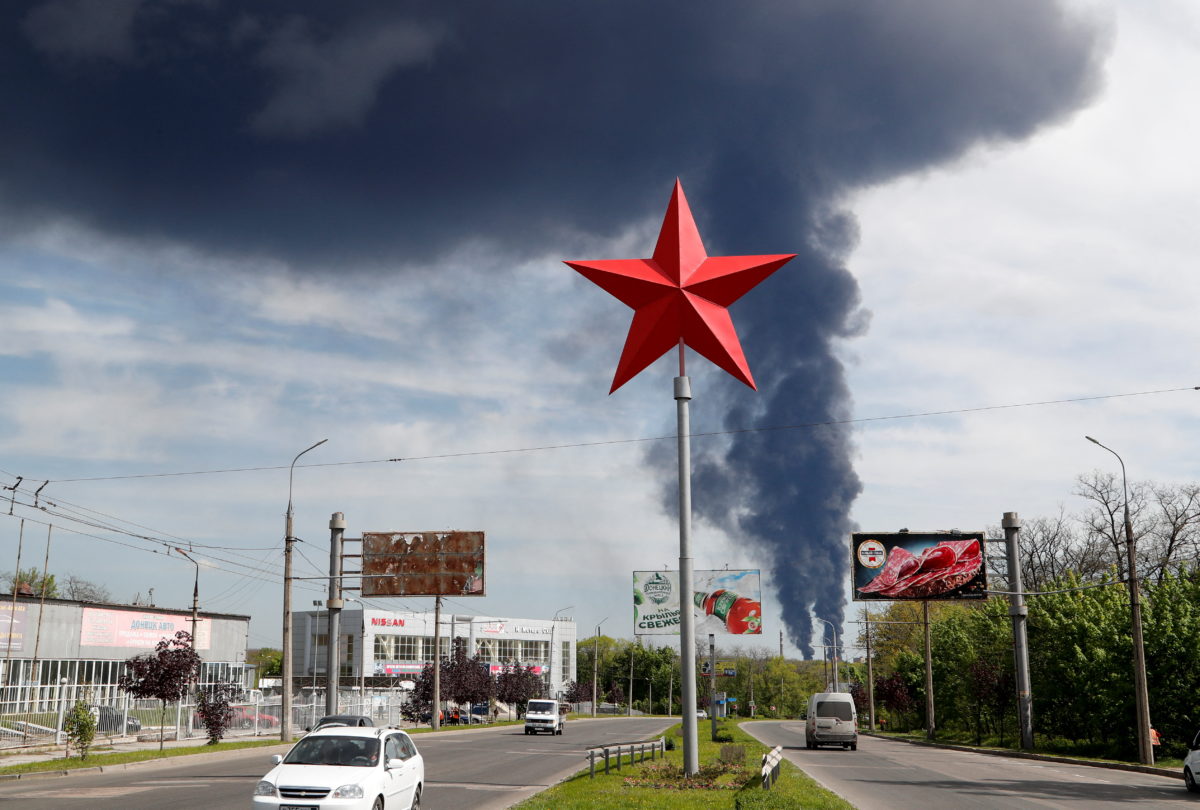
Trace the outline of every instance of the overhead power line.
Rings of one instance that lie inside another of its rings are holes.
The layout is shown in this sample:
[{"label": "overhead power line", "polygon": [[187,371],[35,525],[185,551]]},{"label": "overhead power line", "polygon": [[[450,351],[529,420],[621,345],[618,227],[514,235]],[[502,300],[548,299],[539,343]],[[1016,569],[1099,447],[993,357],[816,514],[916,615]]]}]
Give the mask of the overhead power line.
[{"label": "overhead power line", "polygon": [[[713,437],[761,432],[803,430],[817,428],[984,412],[1000,410],[1068,404],[1199,390],[1200,386],[1186,386],[1175,388],[994,405],[867,417],[840,419],[792,424],[739,428],[688,434],[693,438]],[[296,466],[308,468],[346,466],[437,460],[456,458],[525,453],[677,440],[677,434],[659,436],[605,440],[512,448],[455,452],[404,457],[301,464]],[[49,483],[74,483],[87,482],[287,470],[290,465],[275,465],[202,470],[53,479],[48,479]]]}]

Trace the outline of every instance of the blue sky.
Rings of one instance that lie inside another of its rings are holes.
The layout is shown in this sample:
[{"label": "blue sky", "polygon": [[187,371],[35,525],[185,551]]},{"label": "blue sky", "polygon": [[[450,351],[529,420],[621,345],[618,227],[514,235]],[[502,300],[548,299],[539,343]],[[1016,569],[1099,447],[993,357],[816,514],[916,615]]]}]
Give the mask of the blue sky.
[{"label": "blue sky", "polygon": [[[1195,384],[1197,187],[1191,76],[1200,75],[1200,12],[1187,2],[834,2],[575,6],[429,3],[384,10],[371,3],[101,3],[49,0],[24,4],[0,29],[0,96],[17,114],[0,123],[0,483],[24,476],[20,501],[45,480],[55,516],[18,504],[0,531],[15,560],[18,516],[26,515],[26,553],[40,559],[47,521],[55,524],[50,570],[103,582],[120,601],[153,588],[158,605],[188,606],[193,565],[163,552],[187,541],[202,560],[202,607],[252,615],[252,643],[277,644],[287,463],[319,438],[330,440],[303,460],[295,475],[299,573],[326,565],[329,514],[345,512],[349,531],[483,529],[489,541],[488,597],[453,600],[456,613],[547,617],[566,607],[582,628],[631,635],[630,572],[677,565],[672,441],[628,442],[673,432],[672,360],[662,360],[611,397],[606,395],[630,318],[625,307],[563,266],[560,260],[648,257],[675,177],[681,178],[710,254],[795,252],[801,255],[731,309],[760,391],[755,393],[693,359],[693,430],[712,432],[1179,388]],[[1081,437],[1087,432],[1123,452],[1133,478],[1191,482],[1198,474],[1186,442],[1200,391],[697,439],[696,568],[762,567],[766,646],[800,654],[819,641],[810,616],[845,619],[849,530],[985,528],[1013,509],[1031,517],[1074,509],[1073,478],[1112,460]],[[67,519],[66,510],[85,507],[96,523],[119,524],[147,541]],[[203,475],[163,474],[246,467],[274,469]]]}]

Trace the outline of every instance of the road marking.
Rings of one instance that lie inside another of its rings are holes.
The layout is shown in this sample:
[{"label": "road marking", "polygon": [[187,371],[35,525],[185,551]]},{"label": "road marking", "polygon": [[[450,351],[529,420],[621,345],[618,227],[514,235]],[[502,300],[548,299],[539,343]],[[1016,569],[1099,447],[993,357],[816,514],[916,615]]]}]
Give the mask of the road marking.
[{"label": "road marking", "polygon": [[489,785],[473,783],[469,784],[454,782],[440,782],[426,781],[426,787],[457,788],[466,790],[512,792],[530,789],[543,789],[550,786],[545,784],[531,785]]},{"label": "road marking", "polygon": [[31,792],[19,794],[21,796],[29,798],[82,799],[116,798],[138,793],[154,790],[153,787],[132,787],[116,787],[76,788]]}]

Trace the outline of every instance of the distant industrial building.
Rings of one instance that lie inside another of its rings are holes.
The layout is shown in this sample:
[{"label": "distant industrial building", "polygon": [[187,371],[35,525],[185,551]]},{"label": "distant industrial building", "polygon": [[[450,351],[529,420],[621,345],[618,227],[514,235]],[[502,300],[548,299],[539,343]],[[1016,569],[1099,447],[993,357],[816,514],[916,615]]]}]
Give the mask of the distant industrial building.
[{"label": "distant industrial building", "polygon": [[[547,620],[441,614],[441,658],[448,658],[454,649],[464,649],[469,657],[479,655],[496,675],[508,663],[532,666],[543,678],[550,695],[558,696],[575,677],[576,625],[571,619]],[[397,612],[369,609],[346,609],[340,614],[340,675],[347,680],[345,687],[356,685],[361,680],[369,687],[390,687],[402,680],[414,680],[427,662],[434,660],[434,612]],[[308,686],[324,688],[328,659],[328,612],[316,610],[296,614],[293,636],[294,652],[293,681],[298,690]]]},{"label": "distant industrial building", "polygon": [[[127,658],[151,652],[162,638],[172,638],[178,630],[193,631],[191,610],[97,603],[11,594],[0,596],[0,705],[0,710],[55,702],[60,695],[81,696],[86,689],[93,704],[118,699],[117,684]],[[196,621],[196,650],[202,659],[201,684],[230,683],[245,685],[247,637],[250,616],[199,612]]]}]

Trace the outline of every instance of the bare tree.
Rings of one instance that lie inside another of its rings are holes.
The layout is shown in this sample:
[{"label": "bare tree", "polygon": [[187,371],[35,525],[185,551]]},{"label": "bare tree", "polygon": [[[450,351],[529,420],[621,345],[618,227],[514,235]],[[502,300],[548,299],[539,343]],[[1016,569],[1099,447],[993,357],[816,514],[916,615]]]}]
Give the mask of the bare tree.
[{"label": "bare tree", "polygon": [[112,598],[110,591],[104,586],[73,574],[68,576],[64,584],[59,590],[64,598],[79,601],[103,603],[111,602]]},{"label": "bare tree", "polygon": [[1145,549],[1150,561],[1144,576],[1153,577],[1158,584],[1167,573],[1195,563],[1200,544],[1200,485],[1191,483],[1179,485],[1150,485],[1151,496],[1158,514]]},{"label": "bare tree", "polygon": [[[1109,565],[1087,554],[1073,526],[1073,522],[1060,506],[1059,515],[1052,517],[1038,517],[1023,520],[1020,536],[1020,562],[1025,590],[1038,590],[1061,578],[1069,571],[1075,571],[1085,578],[1096,576]],[[1010,580],[1007,568],[1007,554],[1002,530],[996,526],[988,530],[987,562],[992,589],[1006,589]]]},{"label": "bare tree", "polygon": [[[1078,518],[1086,533],[1082,541],[1082,554],[1089,558],[1100,553],[1096,546],[1105,547],[1107,559],[1116,563],[1120,578],[1128,576],[1123,546],[1125,542],[1124,521],[1125,497],[1121,481],[1112,473],[1094,471],[1077,477],[1075,494],[1087,500],[1088,506]],[[1148,505],[1150,489],[1148,483],[1135,481],[1130,483],[1128,497],[1129,514],[1135,543],[1155,529],[1155,517]],[[1143,563],[1144,552],[1139,558],[1139,568]]]}]

